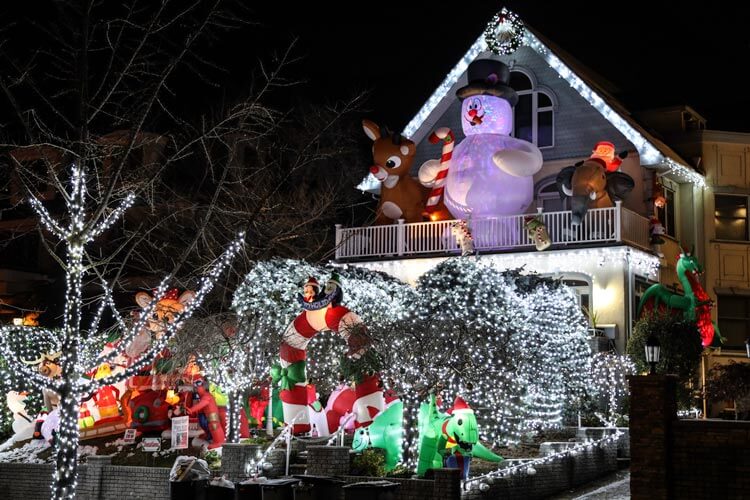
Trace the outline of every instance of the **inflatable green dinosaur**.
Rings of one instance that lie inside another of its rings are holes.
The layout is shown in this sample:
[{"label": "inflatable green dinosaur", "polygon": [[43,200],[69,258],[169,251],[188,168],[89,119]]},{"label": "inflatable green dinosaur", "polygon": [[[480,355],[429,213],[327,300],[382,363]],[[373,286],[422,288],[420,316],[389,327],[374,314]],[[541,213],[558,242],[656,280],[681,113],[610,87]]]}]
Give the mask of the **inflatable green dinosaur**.
[{"label": "inflatable green dinosaur", "polygon": [[641,317],[644,312],[664,310],[669,311],[681,311],[683,318],[687,321],[696,323],[701,336],[702,343],[704,347],[711,345],[716,337],[721,343],[723,340],[717,326],[711,321],[711,309],[714,304],[699,281],[699,275],[704,271],[693,252],[683,248],[676,265],[676,273],[685,293],[681,295],[675,293],[660,284],[654,284],[645,291],[638,305],[637,317]]},{"label": "inflatable green dinosaur", "polygon": [[385,450],[385,471],[392,471],[401,458],[402,442],[403,403],[398,400],[376,416],[369,426],[358,429],[355,433],[352,445],[354,451],[361,452],[368,448],[380,448]]},{"label": "inflatable green dinosaur", "polygon": [[471,459],[474,457],[493,462],[501,462],[503,458],[495,454],[478,442],[479,435],[477,421],[473,411],[461,397],[457,397],[448,415],[440,412],[437,406],[435,394],[431,394],[429,402],[421,403],[418,419],[419,435],[419,457],[417,473],[420,477],[424,476],[428,469],[445,467],[458,468],[462,471],[461,477],[465,479],[468,475]]}]

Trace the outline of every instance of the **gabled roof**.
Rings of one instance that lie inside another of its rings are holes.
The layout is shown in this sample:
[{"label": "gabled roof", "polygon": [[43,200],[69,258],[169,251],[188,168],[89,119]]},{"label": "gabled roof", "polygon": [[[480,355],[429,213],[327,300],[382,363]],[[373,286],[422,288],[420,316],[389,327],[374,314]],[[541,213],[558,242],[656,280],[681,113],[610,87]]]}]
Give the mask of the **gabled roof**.
[{"label": "gabled roof", "polygon": [[[529,26],[524,26],[523,43],[535,51],[593,107],[631,142],[639,152],[642,164],[660,168],[665,168],[682,180],[705,188],[705,180],[703,175],[695,170],[676,152],[649,132],[635,120],[623,105],[605,90],[587,70],[571,56],[548,40]],[[483,32],[403,130],[403,135],[418,142],[430,131],[422,130],[425,120],[435,112],[440,112],[445,105],[445,98],[450,102],[452,98],[451,89],[466,71],[469,64],[489,49]]]}]

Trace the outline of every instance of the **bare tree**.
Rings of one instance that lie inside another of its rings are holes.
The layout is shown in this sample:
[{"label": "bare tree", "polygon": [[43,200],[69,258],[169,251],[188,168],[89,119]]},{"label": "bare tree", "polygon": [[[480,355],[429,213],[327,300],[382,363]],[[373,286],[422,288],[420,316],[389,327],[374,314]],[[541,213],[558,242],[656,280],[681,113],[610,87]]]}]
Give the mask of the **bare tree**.
[{"label": "bare tree", "polygon": [[[76,487],[79,401],[98,387],[115,382],[147,364],[200,305],[240,247],[237,242],[225,247],[234,234],[245,230],[254,242],[248,257],[261,257],[283,248],[320,250],[324,240],[310,222],[322,220],[342,203],[336,194],[342,175],[358,176],[354,169],[347,172],[337,159],[350,145],[341,133],[341,120],[351,112],[359,99],[314,114],[291,131],[282,128],[299,119],[264,105],[266,94],[291,85],[280,73],[290,61],[289,51],[281,54],[272,70],[260,64],[254,83],[217,111],[204,104],[229,75],[212,62],[212,49],[221,34],[242,26],[239,2],[216,0],[141,2],[49,1],[38,21],[7,25],[0,41],[0,55],[4,68],[0,88],[10,118],[4,125],[4,144],[12,179],[43,223],[38,226],[40,238],[58,264],[65,281],[58,346],[63,376],[49,380],[19,364],[10,350],[2,348],[2,356],[38,387],[55,389],[61,396],[61,430],[52,498],[74,498]],[[122,319],[113,299],[114,291],[158,284],[154,304],[170,283],[195,284],[198,298],[126,372],[96,381],[82,381],[81,375],[118,354],[101,355],[98,350],[111,325],[122,330],[122,350],[143,325],[154,303],[131,326]],[[4,336],[24,335],[20,329],[3,327]],[[120,220],[131,205],[133,216]]]}]

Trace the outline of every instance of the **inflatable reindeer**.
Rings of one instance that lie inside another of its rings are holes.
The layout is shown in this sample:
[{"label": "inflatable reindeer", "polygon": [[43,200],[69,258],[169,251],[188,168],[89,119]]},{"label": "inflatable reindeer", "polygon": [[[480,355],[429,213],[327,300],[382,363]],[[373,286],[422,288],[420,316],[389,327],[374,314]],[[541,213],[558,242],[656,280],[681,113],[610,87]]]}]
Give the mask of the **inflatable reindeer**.
[{"label": "inflatable reindeer", "polygon": [[417,180],[409,175],[416,151],[416,144],[396,133],[391,133],[369,120],[363,120],[362,124],[365,133],[373,142],[373,165],[370,170],[381,184],[380,197],[375,225],[384,225],[393,223],[400,219],[404,219],[407,223],[416,222],[421,222],[423,218],[424,205],[428,192]]}]

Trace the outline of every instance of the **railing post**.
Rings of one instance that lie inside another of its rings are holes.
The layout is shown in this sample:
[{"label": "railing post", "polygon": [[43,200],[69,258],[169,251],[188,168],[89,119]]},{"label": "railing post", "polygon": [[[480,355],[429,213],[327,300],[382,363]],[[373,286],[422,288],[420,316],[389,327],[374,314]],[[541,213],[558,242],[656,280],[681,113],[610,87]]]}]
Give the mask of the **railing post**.
[{"label": "railing post", "polygon": [[621,207],[622,201],[618,199],[615,203],[615,241],[619,242],[622,241],[621,233],[622,229],[622,212]]},{"label": "railing post", "polygon": [[335,224],[335,259],[338,260],[341,256],[341,252],[342,230],[342,224]]},{"label": "railing post", "polygon": [[401,217],[398,221],[397,228],[397,255],[402,256],[405,250],[405,226],[404,224],[405,220]]}]

